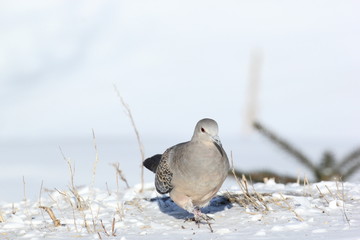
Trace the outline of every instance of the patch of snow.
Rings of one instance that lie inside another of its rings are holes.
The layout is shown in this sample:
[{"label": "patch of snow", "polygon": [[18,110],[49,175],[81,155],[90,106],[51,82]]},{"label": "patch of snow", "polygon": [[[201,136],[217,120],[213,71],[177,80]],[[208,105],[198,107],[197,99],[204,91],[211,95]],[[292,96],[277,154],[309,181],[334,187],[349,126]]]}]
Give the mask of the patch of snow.
[{"label": "patch of snow", "polygon": [[333,200],[329,202],[329,208],[332,209],[338,209],[339,207],[343,207],[343,203],[344,205],[343,201],[339,200]]},{"label": "patch of snow", "polygon": [[[202,211],[215,219],[211,223],[212,232],[207,223],[203,222],[198,226],[193,222],[185,221],[191,214],[180,208],[168,197],[157,194],[152,183],[145,184],[144,191],[140,192],[140,185],[124,190],[103,190],[84,187],[78,189],[84,208],[79,210],[76,206],[77,200],[68,190],[54,191],[41,199],[41,205],[49,207],[60,222],[60,226],[55,227],[53,221],[47,212],[39,208],[39,201],[23,201],[12,204],[4,203],[0,205],[0,212],[4,219],[0,226],[0,235],[8,239],[18,238],[27,239],[47,238],[58,239],[99,239],[99,235],[104,239],[168,239],[170,235],[172,239],[237,239],[241,238],[262,239],[295,238],[317,239],[320,235],[327,239],[356,239],[360,234],[360,184],[348,183],[324,182],[305,186],[290,184],[255,184],[255,188],[258,194],[262,196],[262,200],[256,200],[259,206],[255,207],[254,203],[246,203],[244,196],[238,188],[234,187],[232,191],[222,191]],[[225,194],[232,194],[239,202],[232,200]]]}]

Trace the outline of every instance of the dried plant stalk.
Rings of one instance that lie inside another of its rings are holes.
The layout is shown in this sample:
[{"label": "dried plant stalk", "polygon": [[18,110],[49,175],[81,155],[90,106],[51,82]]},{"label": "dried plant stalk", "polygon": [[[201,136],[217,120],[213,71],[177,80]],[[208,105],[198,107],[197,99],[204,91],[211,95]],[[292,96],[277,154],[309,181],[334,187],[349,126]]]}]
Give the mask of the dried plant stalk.
[{"label": "dried plant stalk", "polygon": [[44,206],[39,206],[39,208],[44,209],[48,214],[52,220],[54,224],[55,227],[57,227],[61,225],[60,220],[56,218],[54,213],[53,212],[51,208]]},{"label": "dried plant stalk", "polygon": [[96,140],[94,129],[92,129],[93,138],[93,142],[96,156],[95,157],[95,161],[93,165],[93,173],[91,187],[92,191],[94,191],[95,180],[97,165],[99,161],[99,157],[97,145]]},{"label": "dried plant stalk", "polygon": [[320,194],[320,197],[323,198],[324,198],[327,203],[328,205],[329,203],[329,202],[325,196],[321,191],[319,187],[316,185],[315,185]]},{"label": "dried plant stalk", "polygon": [[103,232],[104,232],[106,236],[110,236],[110,235],[107,231],[104,225],[102,220],[100,220],[101,226],[103,230]]},{"label": "dried plant stalk", "polygon": [[112,234],[110,235],[115,236],[116,236],[115,222],[115,218],[114,216],[112,223]]},{"label": "dried plant stalk", "polygon": [[5,222],[5,220],[2,214],[1,209],[0,211],[0,223]]},{"label": "dried plant stalk", "polygon": [[119,163],[114,163],[111,165],[115,168],[116,174],[116,181],[118,186],[118,178],[119,178],[125,183],[127,188],[131,188],[130,187],[126,178],[125,177],[125,176],[119,166]]},{"label": "dried plant stalk", "polygon": [[144,169],[143,162],[145,159],[144,147],[141,140],[140,135],[138,131],[133,117],[131,111],[130,107],[127,105],[122,97],[115,84],[114,83],[114,88],[116,93],[120,100],[127,114],[130,119],[132,125],[135,132],[139,148],[141,155],[141,187],[140,192],[142,192],[144,188]]}]

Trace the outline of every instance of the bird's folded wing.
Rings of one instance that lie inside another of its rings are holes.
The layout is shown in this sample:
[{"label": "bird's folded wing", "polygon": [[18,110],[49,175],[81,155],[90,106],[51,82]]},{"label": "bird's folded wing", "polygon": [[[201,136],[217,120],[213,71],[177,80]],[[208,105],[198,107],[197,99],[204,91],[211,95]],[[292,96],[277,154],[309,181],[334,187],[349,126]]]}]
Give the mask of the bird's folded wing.
[{"label": "bird's folded wing", "polygon": [[170,153],[173,149],[174,148],[170,148],[165,151],[160,160],[160,162],[156,169],[155,184],[156,188],[159,193],[163,194],[167,193],[171,191],[173,187],[171,184],[173,174],[170,169],[169,164],[169,158],[171,154]]},{"label": "bird's folded wing", "polygon": [[144,160],[143,165],[148,169],[154,173],[156,173],[156,170],[160,162],[162,155],[163,154],[157,154],[153,156]]}]

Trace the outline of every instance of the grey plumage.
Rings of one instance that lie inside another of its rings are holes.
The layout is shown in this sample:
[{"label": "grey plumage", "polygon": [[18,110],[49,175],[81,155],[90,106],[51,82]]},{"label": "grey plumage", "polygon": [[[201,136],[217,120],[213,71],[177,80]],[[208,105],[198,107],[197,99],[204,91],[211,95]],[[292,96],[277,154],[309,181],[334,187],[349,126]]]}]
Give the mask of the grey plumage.
[{"label": "grey plumage", "polygon": [[218,137],[218,125],[213,119],[202,119],[196,125],[192,139],[187,142],[181,143],[167,149],[162,155],[158,154],[144,161],[144,166],[155,173],[155,183],[156,189],[160,194],[170,193],[170,196],[176,204],[190,212],[194,213],[196,222],[204,215],[199,210],[199,208],[207,205],[220,188],[228,173],[229,167],[229,161]]}]

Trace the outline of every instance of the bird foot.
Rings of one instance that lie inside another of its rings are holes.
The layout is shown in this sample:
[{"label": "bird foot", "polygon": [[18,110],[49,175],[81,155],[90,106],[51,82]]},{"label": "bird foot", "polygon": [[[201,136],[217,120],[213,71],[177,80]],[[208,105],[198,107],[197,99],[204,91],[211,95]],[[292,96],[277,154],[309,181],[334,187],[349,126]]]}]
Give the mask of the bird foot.
[{"label": "bird foot", "polygon": [[214,220],[215,219],[201,212],[200,208],[196,207],[195,207],[193,211],[195,222],[201,222],[199,221],[203,220],[207,222],[210,220]]},{"label": "bird foot", "polygon": [[201,220],[202,220],[206,222],[206,223],[209,227],[211,232],[213,232],[213,230],[210,221],[215,219],[201,212],[199,208],[195,208],[193,212],[194,213],[194,217],[188,218],[186,218],[184,222],[191,221],[191,222],[195,222],[197,225],[199,229],[200,227]]}]

